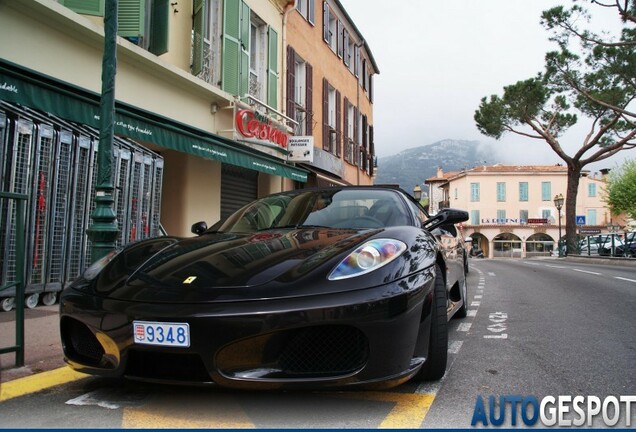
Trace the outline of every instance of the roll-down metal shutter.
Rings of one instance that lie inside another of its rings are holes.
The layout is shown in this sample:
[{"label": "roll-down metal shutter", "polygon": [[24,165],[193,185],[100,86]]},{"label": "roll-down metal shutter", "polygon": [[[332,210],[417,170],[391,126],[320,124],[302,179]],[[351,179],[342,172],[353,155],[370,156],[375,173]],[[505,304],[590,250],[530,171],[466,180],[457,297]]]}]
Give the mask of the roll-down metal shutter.
[{"label": "roll-down metal shutter", "polygon": [[258,194],[258,172],[256,171],[231,165],[222,165],[221,188],[221,219],[223,220],[240,208],[246,204],[256,199]]}]

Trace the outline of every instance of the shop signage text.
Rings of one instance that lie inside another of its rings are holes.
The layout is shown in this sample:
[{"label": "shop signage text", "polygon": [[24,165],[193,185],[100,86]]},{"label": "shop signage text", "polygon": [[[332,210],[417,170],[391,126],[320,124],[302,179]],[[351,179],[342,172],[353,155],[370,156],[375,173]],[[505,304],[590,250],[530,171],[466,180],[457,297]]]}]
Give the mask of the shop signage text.
[{"label": "shop signage text", "polygon": [[314,136],[292,136],[289,140],[289,151],[288,160],[292,161],[301,162],[313,162],[314,146]]},{"label": "shop signage text", "polygon": [[274,126],[269,118],[251,110],[245,109],[237,111],[235,119],[236,127],[240,134],[247,138],[251,138],[270,142],[283,148],[287,148],[289,137],[286,133]]}]

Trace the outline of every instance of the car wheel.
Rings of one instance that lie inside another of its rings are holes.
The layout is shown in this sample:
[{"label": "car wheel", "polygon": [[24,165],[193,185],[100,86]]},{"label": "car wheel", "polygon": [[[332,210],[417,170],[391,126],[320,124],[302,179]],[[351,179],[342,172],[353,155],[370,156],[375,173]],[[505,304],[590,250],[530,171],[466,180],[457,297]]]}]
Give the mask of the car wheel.
[{"label": "car wheel", "polygon": [[418,373],[416,377],[419,380],[437,380],[443,377],[445,373],[447,362],[448,339],[447,318],[446,304],[447,298],[445,285],[443,279],[441,268],[436,264],[436,275],[434,287],[431,317],[430,335],[427,360]]},{"label": "car wheel", "polygon": [[463,318],[467,316],[467,301],[468,303],[467,294],[467,284],[466,277],[464,277],[463,282],[462,282],[460,291],[461,291],[462,306],[458,309],[455,315],[455,317],[459,318]]}]

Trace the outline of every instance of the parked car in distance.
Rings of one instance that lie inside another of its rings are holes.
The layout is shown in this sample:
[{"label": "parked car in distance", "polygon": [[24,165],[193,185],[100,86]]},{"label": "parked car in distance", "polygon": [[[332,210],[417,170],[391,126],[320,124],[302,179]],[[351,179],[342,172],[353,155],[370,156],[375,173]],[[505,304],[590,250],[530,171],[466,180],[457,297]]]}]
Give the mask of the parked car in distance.
[{"label": "parked car in distance", "polygon": [[579,242],[580,255],[596,255],[607,256],[611,255],[612,241],[612,237],[614,240],[614,248],[624,245],[622,238],[619,234],[607,234],[603,235],[588,236]]},{"label": "parked car in distance", "polygon": [[469,219],[466,211],[445,208],[431,218],[415,199],[396,187],[352,187],[305,189],[271,195],[250,203],[208,230],[204,222],[193,225],[194,238],[163,237],[136,242],[99,260],[62,293],[60,301],[60,327],[65,360],[73,369],[90,374],[171,383],[205,383],[241,389],[263,389],[367,386],[376,389],[398,385],[410,379],[439,379],[445,374],[448,344],[447,321],[454,316],[467,316],[466,255],[464,241],[454,225]]}]

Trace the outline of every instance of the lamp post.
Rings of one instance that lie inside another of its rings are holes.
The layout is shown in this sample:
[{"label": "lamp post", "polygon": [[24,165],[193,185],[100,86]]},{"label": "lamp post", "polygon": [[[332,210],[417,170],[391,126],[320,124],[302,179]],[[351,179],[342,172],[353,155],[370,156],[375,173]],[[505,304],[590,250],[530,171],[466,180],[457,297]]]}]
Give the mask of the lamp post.
[{"label": "lamp post", "polygon": [[413,196],[418,202],[421,200],[422,192],[421,187],[418,185],[416,185],[413,190]]},{"label": "lamp post", "polygon": [[91,260],[95,261],[105,256],[111,251],[115,249],[115,241],[119,233],[114,205],[112,177],[112,166],[114,131],[115,103],[115,89],[118,5],[116,0],[106,0],[105,5],[104,32],[104,50],[102,66],[102,89],[100,105],[100,130],[97,160],[97,180],[95,188],[95,209],[91,215],[92,223],[88,229],[87,234],[92,243],[91,252]]},{"label": "lamp post", "polygon": [[561,210],[563,206],[564,202],[564,198],[562,194],[559,194],[554,197],[554,204],[557,209],[558,213],[558,256],[561,257],[563,256],[562,250],[562,246],[561,237],[562,236],[561,229]]}]

